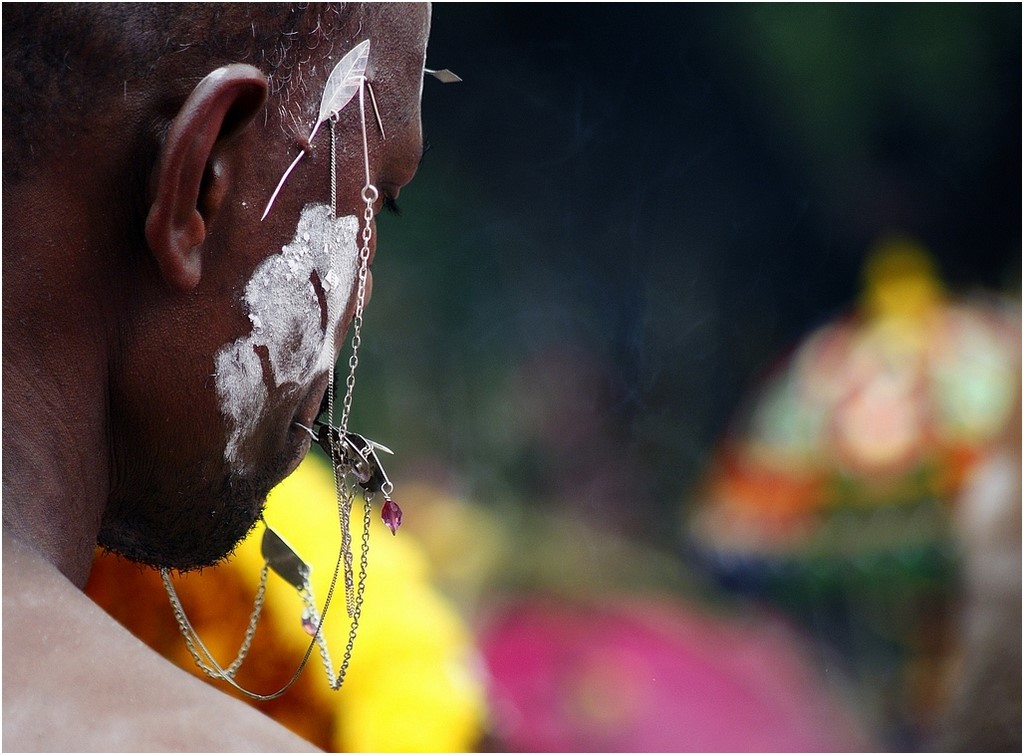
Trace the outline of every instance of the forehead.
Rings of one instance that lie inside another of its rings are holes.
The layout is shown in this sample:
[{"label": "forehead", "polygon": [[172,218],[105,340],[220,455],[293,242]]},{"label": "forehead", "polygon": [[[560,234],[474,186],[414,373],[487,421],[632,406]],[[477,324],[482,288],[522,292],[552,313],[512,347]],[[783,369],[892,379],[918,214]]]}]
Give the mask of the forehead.
[{"label": "forehead", "polygon": [[[330,198],[327,165],[336,165],[339,179],[350,184],[364,175],[359,122],[361,97],[368,131],[371,180],[379,188],[396,190],[410,179],[421,156],[420,101],[430,16],[429,6],[406,4],[345,5],[345,11],[334,9],[319,17],[307,17],[303,34],[292,41],[293,66],[276,68],[270,73],[271,97],[263,137],[261,158],[252,165],[254,180],[251,185],[262,208],[269,204],[276,216],[296,217],[303,204],[311,200],[326,201]],[[361,70],[369,86],[350,88],[338,116],[338,158],[328,158],[329,131],[320,118],[325,91],[338,91],[335,68],[349,72],[341,81],[359,80]],[[336,195],[340,214],[353,212],[359,195],[348,190]],[[360,61],[366,65],[354,72],[346,67],[363,43],[368,43],[368,54]],[[306,39],[306,48],[297,52],[302,39]],[[375,111],[381,127],[375,127]]]},{"label": "forehead", "polygon": [[292,66],[274,72],[270,77],[272,94],[282,95],[281,111],[285,119],[307,124],[311,127],[318,115],[325,83],[332,69],[347,53],[364,40],[370,40],[370,52],[365,71],[377,94],[385,94],[387,107],[400,110],[393,114],[403,121],[417,114],[422,84],[422,74],[430,22],[430,6],[425,4],[397,3],[348,4],[340,13],[336,6],[308,20],[305,44],[306,50],[296,55]]}]

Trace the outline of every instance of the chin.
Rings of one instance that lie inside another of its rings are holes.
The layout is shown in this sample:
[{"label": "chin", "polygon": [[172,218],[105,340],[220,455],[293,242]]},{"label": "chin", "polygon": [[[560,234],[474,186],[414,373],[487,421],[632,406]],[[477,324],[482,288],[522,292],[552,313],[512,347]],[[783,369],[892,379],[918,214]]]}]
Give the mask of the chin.
[{"label": "chin", "polygon": [[[182,465],[158,464],[150,463],[144,471],[134,467],[132,478],[108,503],[97,539],[99,546],[140,564],[186,572],[213,566],[228,558],[261,518],[268,493],[296,467],[309,450],[309,436],[292,426],[297,416],[310,425],[317,415],[327,381],[319,378],[304,387],[292,383],[277,389],[272,410],[261,414],[259,425],[239,446],[243,464],[227,459],[222,446],[193,447],[193,460]],[[158,449],[142,449],[134,458],[161,459]]]},{"label": "chin", "polygon": [[103,521],[97,543],[104,549],[144,565],[186,572],[213,566],[226,559],[259,522],[269,490],[280,480],[275,476],[251,478],[228,473],[217,485],[179,484],[173,494],[158,496],[149,495],[137,500],[137,505],[119,507],[120,515]]}]

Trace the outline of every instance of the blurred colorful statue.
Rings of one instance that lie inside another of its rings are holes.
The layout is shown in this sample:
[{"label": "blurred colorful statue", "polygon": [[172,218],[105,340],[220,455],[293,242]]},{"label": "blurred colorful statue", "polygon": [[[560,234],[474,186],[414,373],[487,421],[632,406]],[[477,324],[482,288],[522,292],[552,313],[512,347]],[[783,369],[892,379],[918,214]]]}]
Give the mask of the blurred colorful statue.
[{"label": "blurred colorful statue", "polygon": [[[957,642],[956,597],[964,555],[983,546],[971,542],[962,526],[961,492],[993,456],[1015,447],[1020,462],[1021,304],[992,296],[954,297],[946,293],[925,250],[911,239],[890,238],[877,246],[866,263],[864,295],[856,312],[818,329],[785,359],[761,387],[722,446],[685,524],[689,555],[727,587],[786,608],[843,657],[863,688],[868,714],[894,748],[926,742],[949,696],[948,664]],[[991,503],[1021,512],[1017,463],[1017,494]],[[1020,741],[1020,689],[1018,661],[1016,743]],[[1018,568],[1020,551],[1019,525],[1015,537]]]}]

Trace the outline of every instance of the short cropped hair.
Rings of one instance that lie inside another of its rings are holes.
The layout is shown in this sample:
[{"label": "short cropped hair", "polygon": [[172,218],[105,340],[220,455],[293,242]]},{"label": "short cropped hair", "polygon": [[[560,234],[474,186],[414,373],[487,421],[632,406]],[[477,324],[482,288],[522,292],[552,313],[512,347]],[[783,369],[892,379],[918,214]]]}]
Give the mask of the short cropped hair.
[{"label": "short cropped hair", "polygon": [[302,81],[302,65],[310,61],[313,51],[345,22],[345,8],[339,4],[94,3],[3,4],[3,181],[17,181],[32,170],[32,164],[55,154],[57,146],[91,129],[91,120],[117,97],[127,99],[142,86],[171,71],[206,70],[231,62],[249,62],[269,75],[272,94],[287,98]]}]

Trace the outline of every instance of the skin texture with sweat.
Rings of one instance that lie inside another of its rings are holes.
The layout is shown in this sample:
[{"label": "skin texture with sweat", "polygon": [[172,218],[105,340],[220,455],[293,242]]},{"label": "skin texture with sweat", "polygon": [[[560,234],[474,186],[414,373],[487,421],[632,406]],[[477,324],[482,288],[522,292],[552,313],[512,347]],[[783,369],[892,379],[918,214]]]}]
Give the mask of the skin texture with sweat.
[{"label": "skin texture with sweat", "polygon": [[225,461],[240,475],[249,470],[244,450],[246,439],[256,430],[256,420],[264,415],[269,391],[286,384],[309,385],[314,379],[333,368],[335,350],[334,335],[345,312],[358,270],[358,222],[355,216],[332,218],[330,206],[312,203],[303,209],[293,240],[278,253],[267,258],[256,269],[245,287],[244,300],[252,326],[251,334],[223,347],[215,356],[217,394],[222,413],[227,418],[229,432],[224,452]]}]

